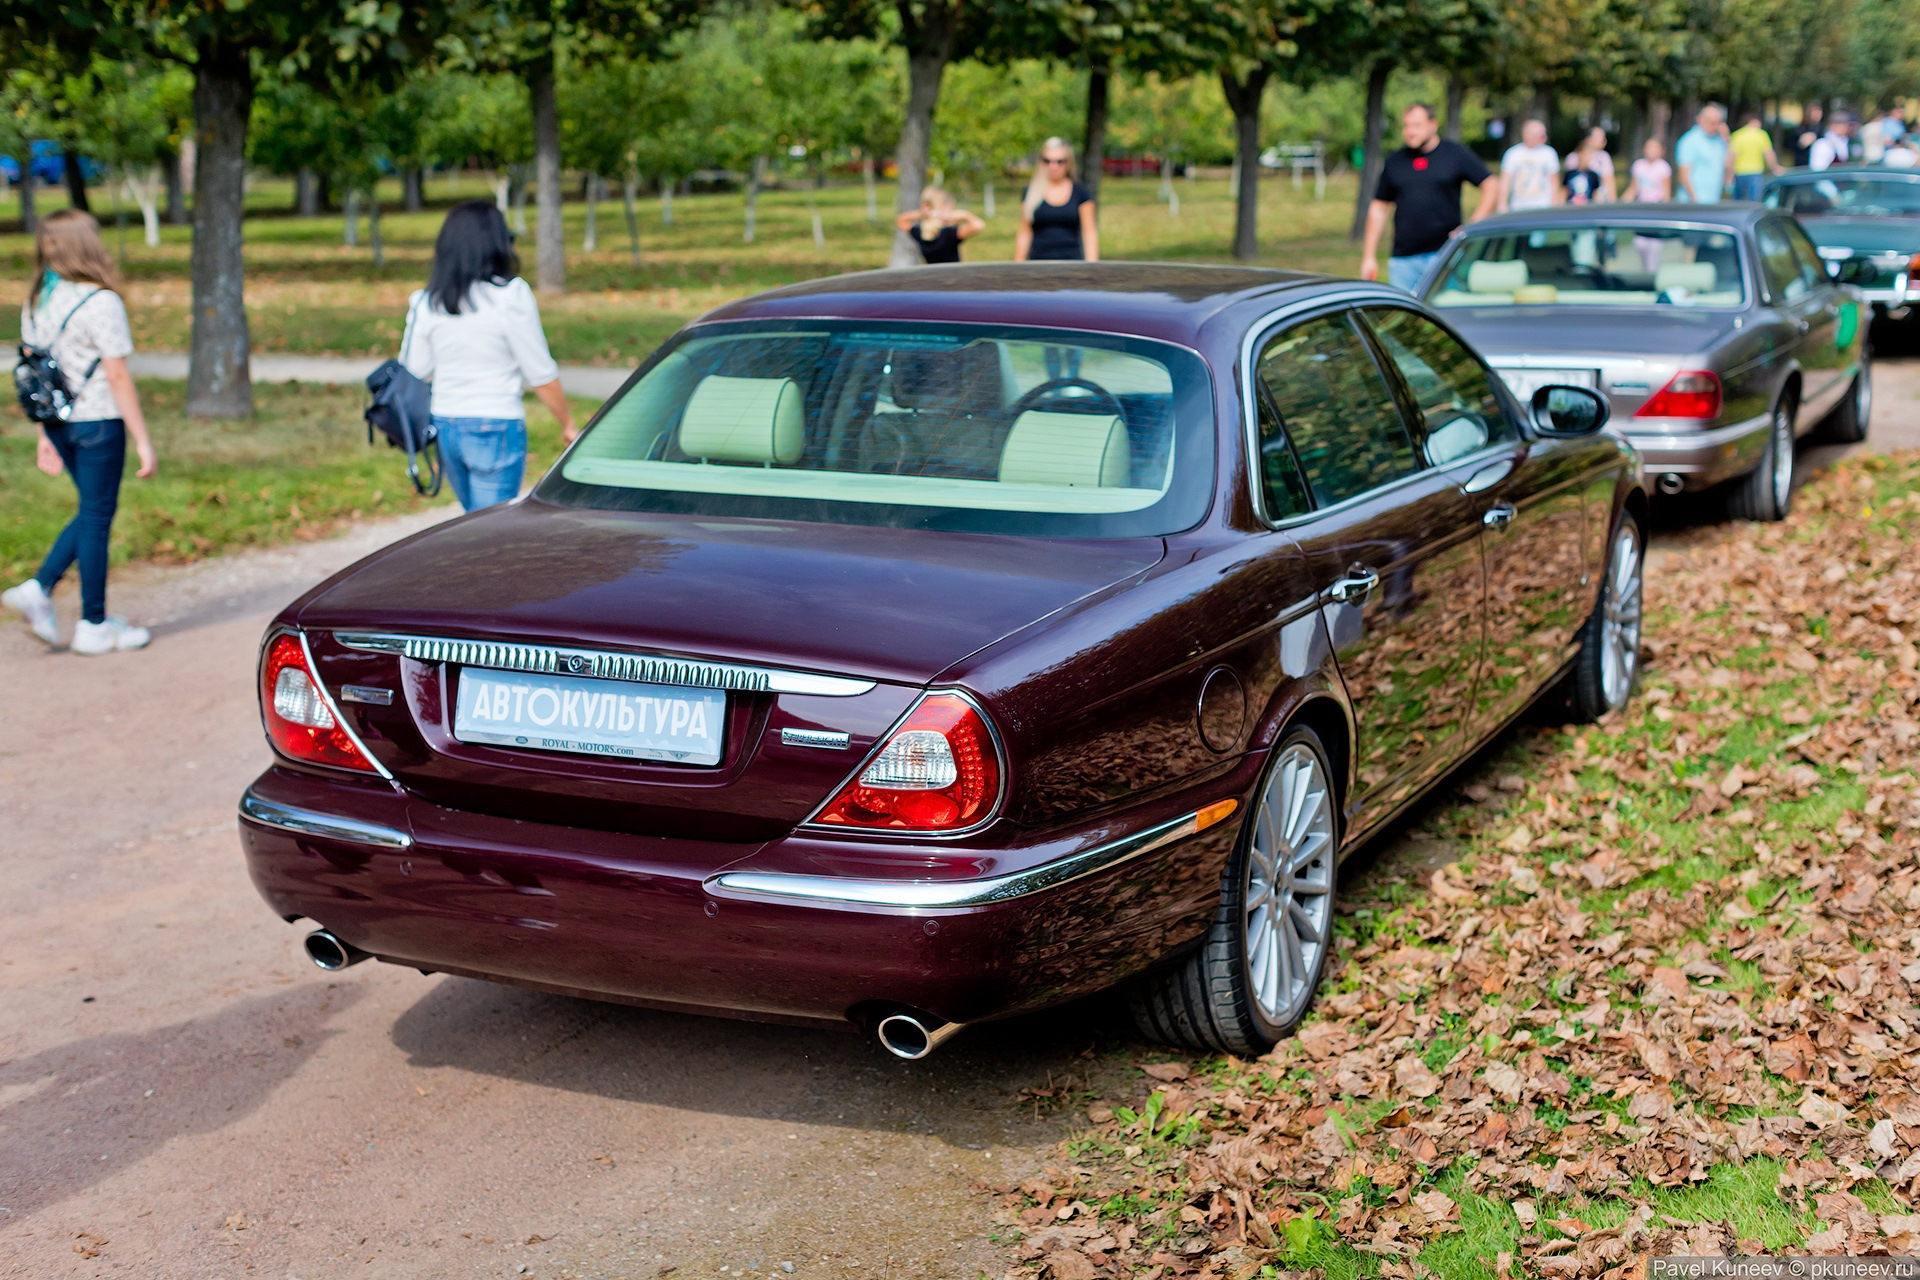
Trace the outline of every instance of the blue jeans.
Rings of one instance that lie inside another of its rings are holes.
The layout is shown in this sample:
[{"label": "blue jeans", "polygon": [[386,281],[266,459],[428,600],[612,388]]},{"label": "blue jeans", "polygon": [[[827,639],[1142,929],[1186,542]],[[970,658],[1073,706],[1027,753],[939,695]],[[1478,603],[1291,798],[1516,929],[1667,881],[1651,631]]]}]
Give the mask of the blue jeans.
[{"label": "blue jeans", "polygon": [[1443,250],[1436,250],[1427,253],[1388,258],[1388,284],[1409,293],[1415,292],[1421,278]]},{"label": "blue jeans", "polygon": [[471,511],[512,500],[518,496],[526,462],[527,438],[525,419],[453,418],[434,415],[432,419],[446,476],[464,510]]},{"label": "blue jeans", "polygon": [[36,577],[41,586],[49,594],[77,559],[80,576],[83,620],[97,624],[104,621],[110,533],[125,463],[126,435],[122,418],[52,424],[45,428],[78,492],[78,512],[57,537]]},{"label": "blue jeans", "polygon": [[1737,201],[1746,201],[1757,202],[1761,200],[1767,174],[1763,172],[1752,174],[1735,174],[1733,178],[1733,198]]}]

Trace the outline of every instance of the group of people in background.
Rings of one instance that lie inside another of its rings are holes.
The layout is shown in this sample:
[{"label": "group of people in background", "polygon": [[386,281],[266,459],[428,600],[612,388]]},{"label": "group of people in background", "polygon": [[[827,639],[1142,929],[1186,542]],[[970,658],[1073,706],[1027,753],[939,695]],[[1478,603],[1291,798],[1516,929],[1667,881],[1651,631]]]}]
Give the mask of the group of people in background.
[{"label": "group of people in background", "polygon": [[[1729,130],[1725,109],[1708,103],[1677,141],[1671,162],[1660,139],[1648,139],[1622,182],[1617,176],[1605,129],[1595,126],[1563,158],[1549,143],[1546,122],[1533,118],[1523,124],[1519,141],[1503,154],[1497,173],[1462,143],[1441,139],[1437,115],[1427,103],[1414,103],[1401,114],[1402,147],[1386,156],[1367,214],[1360,275],[1369,281],[1380,278],[1379,247],[1390,215],[1394,230],[1385,272],[1390,283],[1410,291],[1461,225],[1461,193],[1469,185],[1480,193],[1469,222],[1500,212],[1618,201],[1716,203],[1724,199],[1759,201],[1768,177],[1786,171],[1758,112],[1744,112],[1739,129]],[[1823,122],[1821,108],[1811,106],[1793,140],[1793,163],[1818,170],[1857,160],[1909,168],[1920,162],[1920,151],[1897,104],[1864,125],[1844,111]]]}]

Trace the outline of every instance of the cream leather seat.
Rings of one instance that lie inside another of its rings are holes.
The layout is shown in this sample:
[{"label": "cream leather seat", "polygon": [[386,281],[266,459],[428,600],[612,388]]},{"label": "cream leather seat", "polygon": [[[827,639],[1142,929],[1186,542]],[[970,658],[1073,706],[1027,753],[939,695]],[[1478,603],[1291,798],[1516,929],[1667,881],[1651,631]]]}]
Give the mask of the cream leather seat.
[{"label": "cream leather seat", "polygon": [[1469,292],[1477,294],[1510,294],[1529,285],[1531,279],[1528,264],[1521,260],[1498,262],[1474,262],[1469,266],[1467,284]]},{"label": "cream leather seat", "polygon": [[803,393],[791,378],[742,378],[708,375],[696,386],[683,411],[678,433],[678,447],[683,454],[703,461],[761,465],[792,464],[800,458],[805,440]]},{"label": "cream leather seat", "polygon": [[1654,283],[1656,292],[1664,292],[1672,288],[1680,288],[1695,294],[1713,293],[1718,281],[1718,270],[1712,262],[1695,261],[1690,263],[1665,263],[1660,265],[1656,271]]},{"label": "cream leather seat", "polygon": [[1095,488],[1117,488],[1129,485],[1132,464],[1129,438],[1123,418],[1113,415],[1031,411],[1021,413],[1010,432],[1003,450],[998,477],[1001,482]]}]

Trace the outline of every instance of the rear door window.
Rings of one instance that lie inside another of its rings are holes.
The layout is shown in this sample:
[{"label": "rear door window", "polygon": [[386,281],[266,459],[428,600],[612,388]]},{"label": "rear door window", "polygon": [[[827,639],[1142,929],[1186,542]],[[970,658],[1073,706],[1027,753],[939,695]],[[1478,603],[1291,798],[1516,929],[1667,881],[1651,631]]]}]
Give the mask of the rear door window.
[{"label": "rear door window", "polygon": [[1803,277],[1800,264],[1780,222],[1770,220],[1761,224],[1755,231],[1762,269],[1769,291],[1777,302],[1793,302],[1805,295],[1810,286]]},{"label": "rear door window", "polygon": [[1258,381],[1272,407],[1273,419],[1262,419],[1261,455],[1270,461],[1262,478],[1269,511],[1277,515],[1291,504],[1284,463],[1297,460],[1299,474],[1317,506],[1330,506],[1421,470],[1421,463],[1392,390],[1352,315],[1340,311],[1303,321],[1266,340],[1256,365]]},{"label": "rear door window", "polygon": [[1403,307],[1368,307],[1363,313],[1407,388],[1419,413],[1420,448],[1428,465],[1443,466],[1487,446],[1516,439],[1516,432],[1494,388],[1492,372],[1465,346],[1430,319]]}]

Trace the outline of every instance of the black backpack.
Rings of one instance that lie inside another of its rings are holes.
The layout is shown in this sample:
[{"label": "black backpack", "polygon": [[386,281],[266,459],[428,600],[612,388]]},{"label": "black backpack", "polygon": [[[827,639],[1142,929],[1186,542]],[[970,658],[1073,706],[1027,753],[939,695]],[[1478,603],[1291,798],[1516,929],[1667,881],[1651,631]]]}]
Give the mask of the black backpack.
[{"label": "black backpack", "polygon": [[97,370],[100,360],[97,356],[83,376],[78,388],[69,385],[65,371],[53,355],[52,349],[75,314],[93,298],[106,290],[97,288],[71,308],[51,339],[44,345],[31,345],[23,339],[18,346],[19,358],[14,370],[17,399],[28,418],[43,426],[61,425],[70,420],[75,400]]},{"label": "black backpack", "polygon": [[[403,364],[406,349],[404,345],[400,358],[387,360],[366,378],[370,398],[364,413],[371,446],[376,427],[392,446],[406,450],[408,476],[418,493],[430,497],[438,495],[444,479],[430,413],[431,390],[429,385],[410,373]],[[414,316],[408,315],[408,339],[410,343]]]}]

